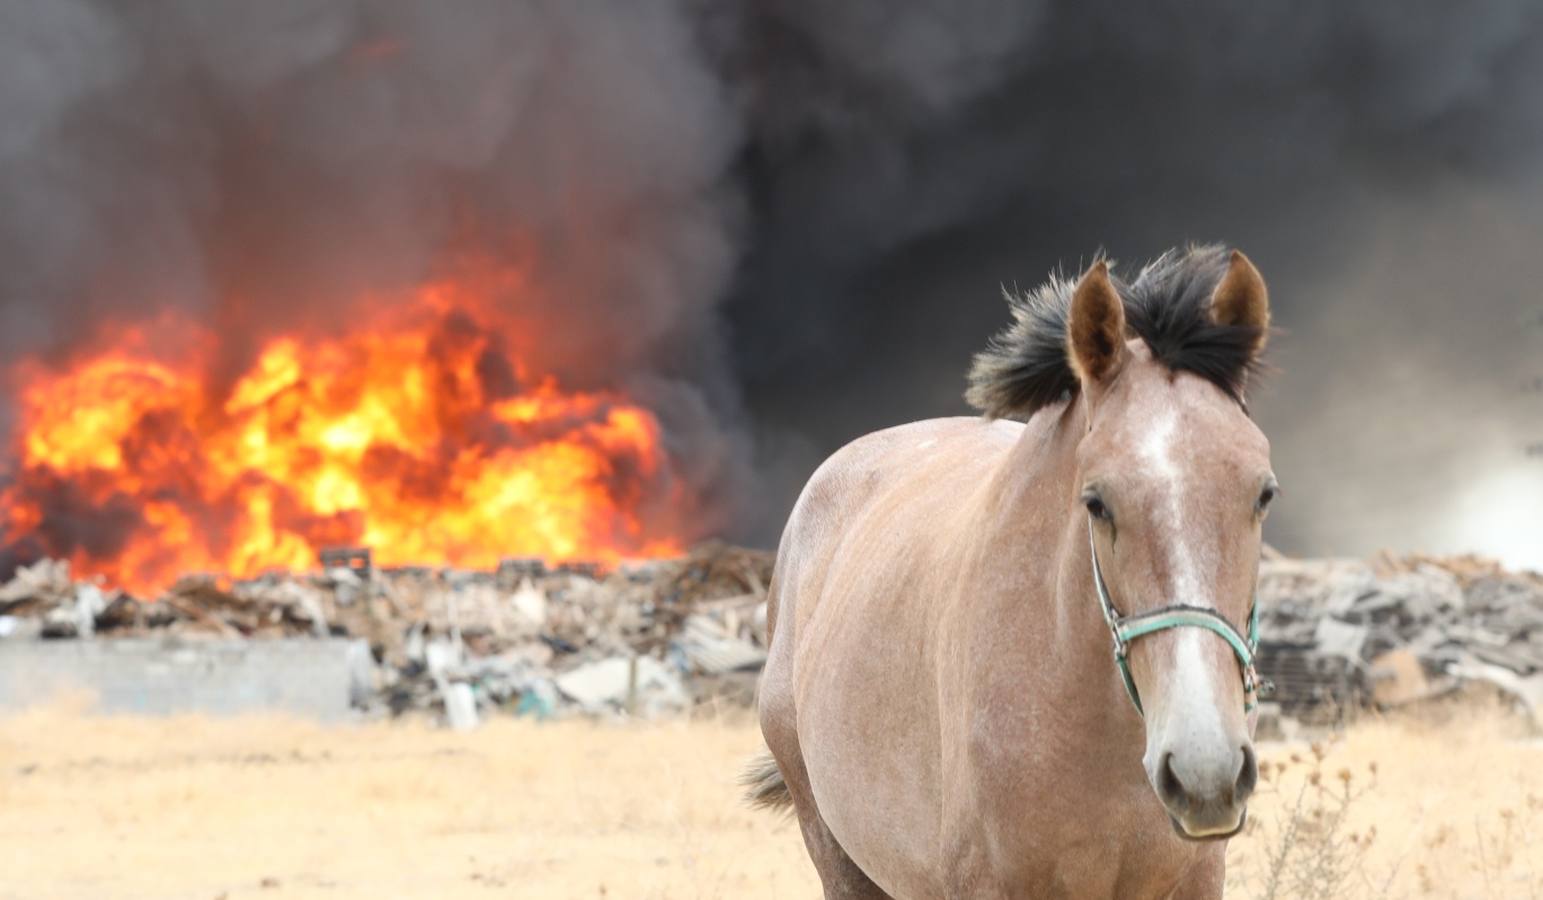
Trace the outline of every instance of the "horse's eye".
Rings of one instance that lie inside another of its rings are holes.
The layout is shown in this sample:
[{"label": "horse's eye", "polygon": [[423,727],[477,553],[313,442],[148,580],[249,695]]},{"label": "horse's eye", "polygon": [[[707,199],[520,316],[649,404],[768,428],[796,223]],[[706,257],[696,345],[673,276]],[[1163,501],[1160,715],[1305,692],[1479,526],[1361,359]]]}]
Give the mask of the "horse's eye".
[{"label": "horse's eye", "polygon": [[1090,515],[1096,519],[1107,521],[1112,518],[1110,511],[1100,498],[1096,496],[1086,496],[1084,500],[1085,505]]},{"label": "horse's eye", "polygon": [[1279,488],[1273,485],[1268,485],[1262,491],[1257,502],[1257,510],[1261,513],[1264,513],[1278,494]]}]

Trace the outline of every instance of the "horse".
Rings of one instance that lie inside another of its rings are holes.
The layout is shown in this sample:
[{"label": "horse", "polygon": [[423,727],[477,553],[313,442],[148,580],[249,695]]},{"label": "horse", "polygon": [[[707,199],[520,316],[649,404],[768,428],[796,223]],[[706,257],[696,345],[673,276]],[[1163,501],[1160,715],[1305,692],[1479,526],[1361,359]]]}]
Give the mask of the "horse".
[{"label": "horse", "polygon": [[1240,832],[1258,772],[1253,748],[1257,609],[1254,605],[1263,520],[1278,489],[1265,436],[1248,415],[1245,393],[1270,335],[1268,294],[1260,273],[1244,254],[1217,245],[1165,252],[1126,282],[1100,257],[1074,283],[1058,274],[1032,293],[1007,296],[1014,320],[974,360],[965,397],[983,415],[921,421],[867,434],[820,464],[800,494],[781,538],[767,600],[768,658],[759,686],[758,713],[766,748],[742,777],[751,803],[794,813],[827,898],[1014,897],[1218,898],[1223,890],[1226,840]]}]

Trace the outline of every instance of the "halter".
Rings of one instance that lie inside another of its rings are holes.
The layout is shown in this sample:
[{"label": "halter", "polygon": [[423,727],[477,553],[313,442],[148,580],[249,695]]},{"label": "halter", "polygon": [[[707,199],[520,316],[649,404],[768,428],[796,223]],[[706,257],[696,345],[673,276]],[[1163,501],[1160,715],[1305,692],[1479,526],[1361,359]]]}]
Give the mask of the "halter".
[{"label": "halter", "polygon": [[1242,671],[1245,713],[1254,710],[1260,685],[1255,666],[1255,657],[1259,641],[1259,628],[1257,594],[1249,617],[1247,638],[1243,637],[1229,621],[1213,609],[1183,604],[1173,604],[1132,616],[1121,616],[1114,606],[1100,568],[1094,536],[1093,521],[1089,518],[1089,540],[1094,580],[1103,615],[1112,637],[1114,657],[1125,688],[1138,713],[1145,714],[1130,670],[1127,651],[1129,644],[1138,638],[1168,629],[1183,627],[1198,627],[1211,631],[1224,639],[1238,658]]}]

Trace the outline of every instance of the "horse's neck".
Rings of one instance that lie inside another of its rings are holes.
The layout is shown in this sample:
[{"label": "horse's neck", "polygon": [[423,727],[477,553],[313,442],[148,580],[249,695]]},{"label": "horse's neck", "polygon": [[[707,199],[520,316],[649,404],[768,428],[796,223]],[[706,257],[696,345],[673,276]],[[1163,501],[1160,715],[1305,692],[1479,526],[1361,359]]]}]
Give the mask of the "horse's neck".
[{"label": "horse's neck", "polygon": [[1100,719],[1103,712],[1123,712],[1119,704],[1128,704],[1112,661],[1111,642],[1094,585],[1086,519],[1075,512],[1078,494],[1076,452],[1088,426],[1083,405],[1074,398],[1054,421],[1030,423],[1009,453],[988,491],[991,506],[987,511],[997,551],[1012,560],[1008,565],[1035,574],[1036,606],[1042,612],[1035,624],[1037,653],[1046,666],[1045,676],[1058,682],[1056,693],[1079,698]]}]

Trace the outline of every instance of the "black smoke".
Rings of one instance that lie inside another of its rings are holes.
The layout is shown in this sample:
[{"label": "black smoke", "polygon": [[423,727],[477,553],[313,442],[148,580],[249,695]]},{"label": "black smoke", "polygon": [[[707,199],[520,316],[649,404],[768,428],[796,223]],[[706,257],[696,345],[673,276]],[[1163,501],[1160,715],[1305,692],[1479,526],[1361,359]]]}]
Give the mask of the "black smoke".
[{"label": "black smoke", "polygon": [[[958,413],[968,359],[1007,318],[999,287],[1030,284],[1101,249],[1132,263],[1184,241],[1221,241],[1247,249],[1273,286],[1281,373],[1255,400],[1287,491],[1271,536],[1288,550],[1360,552],[1383,545],[1504,548],[1513,532],[1539,523],[1510,511],[1529,497],[1543,508],[1542,466],[1522,449],[1543,436],[1543,401],[1517,388],[1543,368],[1534,259],[1543,227],[1543,11],[1529,3],[1140,4],[935,0],[419,3],[414,0],[151,0],[7,0],[0,14],[0,350],[64,363],[87,342],[170,305],[217,326],[228,339],[221,365],[238,372],[259,340],[276,330],[347,327],[346,298],[384,295],[434,276],[467,241],[525,264],[531,281],[503,301],[539,338],[516,350],[576,386],[621,386],[650,403],[699,499],[702,529],[768,544],[805,476],[834,446],[873,428],[923,416]],[[1513,503],[1491,529],[1483,525],[1493,504]]]},{"label": "black smoke", "polygon": [[785,479],[766,508],[774,521],[818,457],[842,439],[909,418],[967,412],[958,395],[967,358],[1007,319],[1001,285],[1032,286],[1057,264],[1074,270],[1099,247],[1132,264],[1185,241],[1222,241],[1247,249],[1270,281],[1279,326],[1274,361],[1282,372],[1254,398],[1288,494],[1272,522],[1271,538],[1289,551],[1356,554],[1381,548],[1484,549],[1543,564],[1524,537],[1543,528],[1543,467],[1522,450],[1543,428],[1543,401],[1517,390],[1543,363],[1543,328],[1526,326],[1543,306],[1534,275],[1543,228],[1543,10],[1531,4],[1298,3],[1294,5],[912,2],[773,3],[755,6],[736,59],[752,83],[745,172],[753,213],[745,260],[728,306],[741,379],[769,469]]}]

